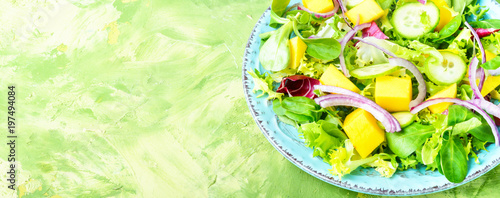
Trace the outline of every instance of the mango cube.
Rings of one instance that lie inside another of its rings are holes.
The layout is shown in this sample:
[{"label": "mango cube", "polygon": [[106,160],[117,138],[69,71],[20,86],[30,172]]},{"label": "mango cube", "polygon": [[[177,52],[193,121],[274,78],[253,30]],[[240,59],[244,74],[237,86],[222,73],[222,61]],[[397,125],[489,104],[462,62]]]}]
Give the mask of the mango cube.
[{"label": "mango cube", "polygon": [[496,56],[497,55],[492,52],[488,50],[485,50],[486,61],[488,61],[496,57]]},{"label": "mango cube", "polygon": [[333,11],[334,8],[333,1],[329,0],[302,0],[303,5],[308,9],[314,12],[319,13],[326,13],[332,11]]},{"label": "mango cube", "polygon": [[300,62],[303,57],[306,50],[307,46],[299,37],[295,37],[289,40],[290,44],[290,59],[289,68],[296,69],[300,64]]},{"label": "mango cube", "polygon": [[390,112],[409,111],[409,104],[412,99],[412,87],[411,78],[407,76],[403,78],[389,76],[376,77],[375,90],[375,102],[383,108]]},{"label": "mango cube", "polygon": [[[456,82],[448,87],[440,91],[429,98],[428,100],[438,98],[456,98],[457,91],[457,87]],[[438,104],[432,105],[428,107],[431,112],[439,114],[444,112],[444,111],[448,109],[448,107],[453,103],[448,103],[444,102]]]},{"label": "mango cube", "polygon": [[384,10],[380,7],[378,3],[373,0],[364,0],[363,2],[357,5],[353,8],[347,11],[346,15],[352,23],[357,24],[359,18],[359,24],[368,23],[373,21],[376,20],[384,15]]},{"label": "mango cube", "polygon": [[382,143],[385,139],[385,133],[377,124],[377,120],[368,112],[360,108],[358,108],[347,116],[344,122],[343,128],[348,137],[351,141],[356,150],[361,156],[363,158],[365,158]]},{"label": "mango cube", "polygon": [[319,80],[323,85],[327,85],[339,87],[350,90],[354,92],[359,93],[360,92],[359,88],[354,85],[348,78],[335,67],[332,65],[326,69],[322,75]]},{"label": "mango cube", "polygon": [[483,97],[490,93],[491,92],[497,87],[500,86],[500,76],[488,76],[483,85],[483,87],[481,91],[481,93]]},{"label": "mango cube", "polygon": [[451,10],[454,10],[448,7],[448,5],[445,0],[431,0],[438,8],[440,11],[440,19],[438,24],[435,29],[438,31],[439,31],[447,24],[453,19],[454,15],[456,15],[459,13],[452,14]]},{"label": "mango cube", "polygon": [[[483,97],[490,93],[491,92],[497,87],[500,86],[500,76],[488,76],[483,85],[483,87],[481,91],[481,93]],[[497,55],[488,50],[485,50],[486,61],[488,61],[496,57]],[[478,79],[476,84],[480,83]]]}]

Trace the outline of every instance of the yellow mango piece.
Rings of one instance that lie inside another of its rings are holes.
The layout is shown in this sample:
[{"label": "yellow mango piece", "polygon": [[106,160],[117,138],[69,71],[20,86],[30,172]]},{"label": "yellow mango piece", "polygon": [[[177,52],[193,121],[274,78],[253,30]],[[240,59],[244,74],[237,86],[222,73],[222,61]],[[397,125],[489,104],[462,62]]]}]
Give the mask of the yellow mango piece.
[{"label": "yellow mango piece", "polygon": [[390,112],[409,111],[409,104],[412,98],[412,85],[410,77],[406,77],[402,78],[389,76],[376,77],[375,88],[375,102],[383,108]]},{"label": "yellow mango piece", "polygon": [[448,7],[448,6],[445,0],[430,0],[439,8],[440,12],[440,19],[438,24],[435,29],[435,30],[439,31],[447,24],[451,21],[456,14],[455,14],[451,12],[452,9]]},{"label": "yellow mango piece", "polygon": [[289,68],[296,69],[300,64],[301,59],[302,59],[307,48],[307,46],[299,37],[295,37],[289,40],[290,44],[290,57]]},{"label": "yellow mango piece", "polygon": [[308,9],[314,12],[319,13],[325,13],[333,11],[334,8],[333,1],[329,0],[302,0],[303,5]]},{"label": "yellow mango piece", "polygon": [[481,93],[483,97],[490,93],[491,92],[497,87],[500,86],[500,76],[488,76],[485,81],[482,88]]},{"label": "yellow mango piece", "polygon": [[354,85],[348,78],[344,76],[344,74],[337,69],[337,68],[332,65],[326,69],[322,75],[319,80],[321,84],[326,85],[339,87],[350,90],[354,92],[358,93],[360,92],[359,88]]},{"label": "yellow mango piece", "polygon": [[359,24],[368,23],[373,21],[376,20],[384,15],[384,10],[373,0],[364,0],[363,2],[357,5],[353,8],[347,11],[346,15],[352,23],[357,24],[359,18]]},{"label": "yellow mango piece", "polygon": [[348,137],[351,141],[356,150],[361,156],[363,158],[365,158],[382,143],[385,139],[385,133],[377,124],[377,120],[368,112],[360,108],[358,108],[347,116],[344,122],[343,128]]},{"label": "yellow mango piece", "polygon": [[[448,87],[440,91],[434,95],[429,98],[428,99],[428,100],[438,98],[456,98],[457,91],[457,87],[456,82]],[[432,105],[428,107],[431,112],[440,114],[441,113],[448,109],[448,107],[453,103],[440,103],[438,104]]]},{"label": "yellow mango piece", "polygon": [[496,57],[496,54],[495,54],[488,50],[485,50],[486,60],[487,61],[488,61]]}]

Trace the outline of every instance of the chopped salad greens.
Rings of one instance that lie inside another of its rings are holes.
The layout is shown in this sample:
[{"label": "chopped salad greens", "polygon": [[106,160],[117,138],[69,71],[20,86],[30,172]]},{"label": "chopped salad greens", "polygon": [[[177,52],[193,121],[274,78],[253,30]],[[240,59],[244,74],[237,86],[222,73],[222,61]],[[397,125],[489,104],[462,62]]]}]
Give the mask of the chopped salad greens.
[{"label": "chopped salad greens", "polygon": [[260,34],[261,42],[259,60],[265,71],[248,71],[255,83],[254,91],[272,101],[274,111],[280,121],[296,127],[305,145],[313,150],[313,157],[320,157],[331,166],[330,173],[341,178],[360,167],[372,167],[384,177],[390,177],[398,170],[413,169],[423,165],[428,170],[437,170],[451,182],[458,183],[464,180],[468,172],[467,162],[471,157],[478,165],[482,160],[476,155],[479,151],[486,150],[486,145],[493,143],[500,147],[498,127],[495,123],[500,117],[500,107],[492,102],[500,99],[500,41],[500,19],[483,19],[488,8],[477,5],[477,0],[306,0],[294,5],[289,5],[290,0],[272,0],[270,26],[277,29]]}]

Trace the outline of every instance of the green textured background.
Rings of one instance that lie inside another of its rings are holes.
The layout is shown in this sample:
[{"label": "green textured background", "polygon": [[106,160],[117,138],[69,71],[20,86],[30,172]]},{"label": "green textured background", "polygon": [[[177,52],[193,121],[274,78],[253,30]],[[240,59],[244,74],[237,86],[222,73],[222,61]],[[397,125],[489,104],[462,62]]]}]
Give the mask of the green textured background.
[{"label": "green textured background", "polygon": [[[269,0],[102,0],[73,0],[68,3],[59,1],[59,11],[50,10],[55,6],[48,0],[0,0],[0,118],[6,123],[7,85],[14,84],[17,88],[18,172],[18,188],[15,192],[7,188],[6,174],[7,162],[6,129],[1,130],[0,162],[1,176],[0,197],[269,197],[372,197],[332,186],[305,173],[281,156],[263,136],[254,122],[245,102],[241,81],[242,58],[247,40],[253,27],[270,2]],[[484,176],[458,188],[433,195],[439,197],[491,197],[497,194],[500,179],[497,175],[500,169],[496,168]]]}]

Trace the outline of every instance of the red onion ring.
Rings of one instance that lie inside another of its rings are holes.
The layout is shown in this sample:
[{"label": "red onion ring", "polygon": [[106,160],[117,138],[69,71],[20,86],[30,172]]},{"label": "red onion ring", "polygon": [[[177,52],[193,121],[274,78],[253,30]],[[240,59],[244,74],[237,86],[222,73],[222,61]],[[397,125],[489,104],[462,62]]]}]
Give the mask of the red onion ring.
[{"label": "red onion ring", "polygon": [[348,11],[347,10],[345,6],[342,1],[343,0],[333,0],[334,2],[337,1],[340,7],[342,12],[342,16],[346,24],[352,29],[353,29],[353,28],[349,22],[348,21],[346,17],[346,14],[344,14]]},{"label": "red onion ring", "polygon": [[500,106],[494,104],[488,101],[479,99],[474,99],[476,100],[472,100],[472,103],[480,107],[488,113],[494,116],[495,117],[500,118]]},{"label": "red onion ring", "polygon": [[[386,117],[390,118],[391,123],[392,127],[387,129],[393,131],[397,131],[401,129],[398,121],[392,115],[377,104],[371,100],[359,94],[349,90],[342,88],[333,86],[321,85],[315,85],[314,88],[315,90],[319,90],[323,92],[326,92],[340,94],[353,97],[358,98],[366,102],[371,104],[380,111],[384,113]],[[317,103],[319,103],[323,101],[328,98],[318,98]]]},{"label": "red onion ring", "polygon": [[[350,77],[349,71],[347,69],[345,64],[345,60],[344,55],[343,53],[346,45],[354,36],[357,32],[363,29],[370,27],[371,24],[369,23],[365,23],[355,26],[353,29],[346,33],[346,34],[340,43],[341,45],[341,52],[339,56],[340,61],[341,69],[346,77]],[[340,3],[341,0],[339,0]]]},{"label": "red onion ring", "polygon": [[389,58],[389,63],[392,65],[397,66],[401,66],[407,69],[414,75],[416,79],[419,84],[418,88],[419,92],[417,97],[413,100],[410,102],[409,107],[411,108],[418,105],[419,104],[424,101],[427,91],[427,89],[425,81],[422,75],[418,69],[414,64],[407,60],[400,58]]},{"label": "red onion ring", "polygon": [[[464,21],[464,23],[471,32],[473,36],[475,41],[477,42],[481,52],[482,59],[481,61],[483,65],[486,61],[486,55],[483,44],[482,43],[477,33],[470,25],[467,21]],[[479,90],[481,90],[483,86],[485,79],[484,70],[481,66],[481,68],[478,68],[481,70],[479,74],[480,74],[480,81],[478,87]],[[476,82],[475,80],[474,83]],[[475,72],[474,74],[476,74]]]},{"label": "red onion ring", "polygon": [[394,125],[393,119],[395,119],[392,115],[387,117],[388,112],[377,105],[373,105],[373,104],[366,101],[370,99],[364,99],[347,95],[333,94],[329,95],[324,96],[314,99],[320,106],[324,108],[332,106],[350,106],[354,107],[361,108],[369,112],[378,120],[384,125],[386,132],[394,132],[401,131],[400,124]]},{"label": "red onion ring", "polygon": [[334,9],[332,11],[325,13],[317,13],[310,10],[305,7],[304,5],[300,4],[297,7],[298,10],[302,10],[314,15],[315,17],[320,18],[328,18],[336,14],[338,10],[339,6],[339,5],[334,3]]},{"label": "red onion ring", "polygon": [[467,21],[464,21],[465,26],[466,25],[473,35],[474,38],[478,44],[479,47],[481,52],[482,58],[482,63],[483,65],[486,61],[486,56],[484,48],[480,40],[480,38],[476,32],[470,25]]},{"label": "red onion ring", "polygon": [[482,96],[477,84],[476,83],[476,73],[478,65],[478,61],[477,57],[474,56],[470,62],[469,69],[469,77],[468,75],[469,82],[474,94],[474,99],[484,99]]},{"label": "red onion ring", "polygon": [[490,116],[481,108],[474,104],[470,102],[454,98],[436,98],[438,99],[434,99],[428,100],[412,108],[410,112],[414,114],[415,114],[427,107],[444,102],[449,102],[454,103],[460,105],[477,112],[482,116],[483,116],[491,128],[494,136],[495,138],[495,144],[496,146],[500,146],[500,141],[498,129],[495,124],[494,120],[492,120]]},{"label": "red onion ring", "polygon": [[497,76],[500,75],[500,68],[499,68],[495,70],[488,70],[489,74],[493,76]]}]

